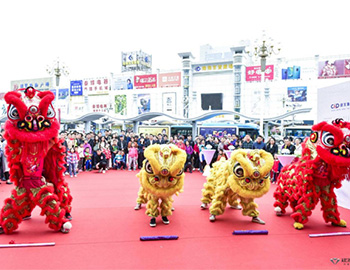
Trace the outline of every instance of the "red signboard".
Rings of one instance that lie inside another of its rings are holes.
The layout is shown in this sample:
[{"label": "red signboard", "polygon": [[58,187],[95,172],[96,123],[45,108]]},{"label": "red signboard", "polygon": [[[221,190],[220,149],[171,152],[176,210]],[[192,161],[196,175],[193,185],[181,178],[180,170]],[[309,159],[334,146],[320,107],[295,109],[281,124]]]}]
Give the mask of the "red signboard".
[{"label": "red signboard", "polygon": [[[261,67],[259,66],[253,66],[249,67],[246,67],[246,81],[250,82],[251,81],[261,81]],[[274,66],[272,65],[268,65],[266,66],[265,75],[265,80],[273,80],[274,76]]]},{"label": "red signboard", "polygon": [[172,73],[167,73],[159,74],[159,80],[158,85],[159,83],[159,87],[180,87],[181,85],[181,72],[176,72]]},{"label": "red signboard", "polygon": [[157,86],[157,76],[156,74],[153,74],[149,75],[135,75],[134,78],[134,88],[138,89],[149,88],[156,88]]}]

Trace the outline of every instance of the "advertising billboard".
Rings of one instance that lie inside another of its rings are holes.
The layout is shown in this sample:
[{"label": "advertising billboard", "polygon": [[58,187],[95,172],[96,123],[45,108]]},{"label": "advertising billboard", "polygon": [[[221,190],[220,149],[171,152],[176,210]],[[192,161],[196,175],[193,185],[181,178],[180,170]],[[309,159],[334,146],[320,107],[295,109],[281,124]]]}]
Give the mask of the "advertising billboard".
[{"label": "advertising billboard", "polygon": [[135,75],[134,78],[134,87],[137,89],[152,88],[156,88],[157,86],[157,75],[155,74],[152,74],[148,75]]},{"label": "advertising billboard", "polygon": [[52,81],[52,77],[45,77],[47,78],[42,78],[23,80],[19,80],[11,81],[11,90],[15,90],[23,88],[26,88],[30,86],[40,91],[44,91],[52,89],[54,86]]},{"label": "advertising billboard", "polygon": [[143,134],[143,135],[150,134],[156,136],[159,134],[167,135],[169,138],[170,134],[170,127],[168,126],[139,126],[138,129],[138,134],[144,133]]},{"label": "advertising billboard", "polygon": [[301,86],[297,87],[288,87],[287,91],[288,99],[287,101],[292,102],[306,102],[307,100],[307,87],[305,86]]},{"label": "advertising billboard", "polygon": [[106,77],[101,77],[97,78],[91,78],[83,79],[83,91],[89,95],[95,95],[108,94],[110,87],[110,80]]},{"label": "advertising billboard", "polygon": [[300,66],[292,66],[294,67],[289,67],[286,69],[282,69],[282,80],[296,79],[300,79]]},{"label": "advertising billboard", "polygon": [[[330,86],[318,89],[317,96],[317,122],[326,121],[330,122],[338,118],[342,118],[346,121],[350,121],[350,82],[348,81],[343,83]],[[341,189],[334,189],[337,196],[337,200],[339,205],[345,208],[350,209],[350,181],[343,181]]]},{"label": "advertising billboard", "polygon": [[69,96],[69,89],[67,88],[63,88],[65,89],[59,89],[58,93],[59,93],[58,95],[58,99],[63,100],[67,99]]},{"label": "advertising billboard", "polygon": [[150,98],[151,100],[150,94],[138,94],[137,102],[138,110],[138,114],[147,113],[145,112],[150,112]]},{"label": "advertising billboard", "polygon": [[127,100],[126,95],[116,95],[115,98],[115,114],[120,115],[126,115],[127,113]]},{"label": "advertising billboard", "polygon": [[124,90],[128,89],[129,90],[134,88],[133,84],[134,80],[132,75],[120,75],[113,77],[111,84],[111,89],[114,90]]},{"label": "advertising billboard", "polygon": [[142,51],[134,51],[130,52],[122,52],[121,58],[122,64],[122,72],[138,70],[143,71],[150,71],[152,68],[152,55],[146,53]]},{"label": "advertising billboard", "polygon": [[209,136],[209,135],[221,138],[223,136],[225,136],[229,134],[236,134],[237,136],[238,132],[236,131],[238,131],[237,127],[222,127],[216,126],[218,127],[213,126],[210,126],[206,127],[199,127],[199,132],[197,132],[205,138]]},{"label": "advertising billboard", "polygon": [[222,110],[223,108],[223,94],[221,93],[214,93],[210,94],[201,94],[201,106],[202,110]]},{"label": "advertising billboard", "polygon": [[81,80],[76,80],[74,81],[70,81],[70,96],[82,96],[83,94],[83,81]]},{"label": "advertising billboard", "polygon": [[173,73],[165,73],[159,74],[158,82],[158,86],[161,87],[180,87],[181,85],[181,72],[175,72]]},{"label": "advertising billboard", "polygon": [[[261,67],[259,66],[249,66],[251,67],[246,67],[246,80],[247,82],[256,81],[261,81]],[[266,66],[265,75],[265,80],[273,80],[274,78],[274,65],[268,65]]]},{"label": "advertising billboard", "polygon": [[340,60],[334,60],[336,61],[331,60],[323,61],[319,62],[318,69],[318,78],[320,79],[333,78],[337,78],[350,77],[350,59],[342,59]]},{"label": "advertising billboard", "polygon": [[225,63],[209,64],[197,65],[193,65],[193,70],[192,68],[193,73],[206,72],[211,72],[226,71],[233,70],[233,65],[232,61]]}]

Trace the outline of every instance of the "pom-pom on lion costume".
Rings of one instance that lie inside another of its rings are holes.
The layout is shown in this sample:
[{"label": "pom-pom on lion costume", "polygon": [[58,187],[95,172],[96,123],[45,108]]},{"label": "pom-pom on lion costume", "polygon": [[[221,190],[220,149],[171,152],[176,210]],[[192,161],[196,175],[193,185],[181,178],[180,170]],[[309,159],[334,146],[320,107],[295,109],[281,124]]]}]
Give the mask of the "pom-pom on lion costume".
[{"label": "pom-pom on lion costume", "polygon": [[184,181],[184,174],[183,170],[186,160],[186,152],[174,145],[161,145],[155,144],[146,148],[144,152],[145,159],[141,171],[137,175],[140,179],[141,186],[138,194],[137,203],[135,210],[141,209],[141,204],[147,203],[146,210],[146,214],[151,217],[150,226],[152,227],[156,227],[156,218],[159,214],[159,207],[163,223],[166,224],[170,224],[167,216],[172,215],[172,211],[173,195],[182,192]]},{"label": "pom-pom on lion costume", "polygon": [[293,163],[288,166],[284,167],[278,179],[277,186],[274,196],[276,200],[274,204],[276,214],[279,216],[285,213],[289,203],[293,211],[292,217],[295,221],[294,226],[297,229],[302,229],[307,222],[309,217],[319,200],[321,201],[323,217],[326,222],[330,222],[335,226],[346,227],[346,222],[340,219],[337,204],[336,196],[334,192],[334,188],[341,188],[341,181],[349,176],[350,158],[350,123],[346,122],[341,119],[337,119],[330,124],[326,122],[322,122],[313,126],[313,132],[303,145],[302,156],[297,162]]},{"label": "pom-pom on lion costume", "polygon": [[238,204],[238,198],[243,209],[242,211],[243,215],[252,217],[252,221],[261,224],[266,224],[259,217],[258,205],[253,200],[262,196],[268,192],[270,187],[270,180],[269,176],[274,162],[272,155],[264,150],[246,150],[240,149],[232,152],[230,159],[226,160],[222,159],[214,164],[209,175],[202,191],[202,203],[201,208],[205,209],[210,202],[211,204],[209,210],[211,215],[209,221],[216,221],[216,216],[224,214],[227,202],[233,209],[241,209]]},{"label": "pom-pom on lion costume", "polygon": [[36,205],[42,208],[41,214],[46,216],[45,222],[48,223],[50,228],[58,231],[60,230],[65,233],[69,232],[71,225],[68,221],[70,218],[71,202],[72,198],[68,187],[63,178],[64,166],[64,156],[65,150],[61,143],[57,137],[60,125],[55,116],[55,111],[51,103],[54,99],[53,93],[49,91],[40,92],[29,86],[25,91],[20,90],[6,93],[4,98],[8,106],[7,113],[8,119],[5,124],[5,139],[7,140],[6,153],[8,160],[10,171],[10,179],[16,186],[12,193],[11,197],[5,200],[5,204],[1,211],[0,224],[0,233],[4,233],[8,234],[16,230],[24,218],[30,216],[31,212]]}]

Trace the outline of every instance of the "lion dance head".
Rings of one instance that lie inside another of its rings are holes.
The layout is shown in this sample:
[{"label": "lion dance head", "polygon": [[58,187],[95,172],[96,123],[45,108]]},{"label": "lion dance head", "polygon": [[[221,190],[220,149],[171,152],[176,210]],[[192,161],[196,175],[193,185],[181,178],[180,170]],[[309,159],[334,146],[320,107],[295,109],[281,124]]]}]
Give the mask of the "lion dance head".
[{"label": "lion dance head", "polygon": [[[59,123],[55,117],[56,115],[55,111],[52,105],[52,101],[54,100],[54,94],[49,91],[41,91],[35,90],[32,86],[25,89],[19,89],[23,91],[14,91],[6,93],[4,97],[6,102],[8,105],[7,114],[8,120],[5,125],[5,129],[10,134],[12,139],[17,139],[23,142],[35,142],[46,141],[51,138],[57,136],[60,127]],[[16,138],[12,137],[16,136]]]}]

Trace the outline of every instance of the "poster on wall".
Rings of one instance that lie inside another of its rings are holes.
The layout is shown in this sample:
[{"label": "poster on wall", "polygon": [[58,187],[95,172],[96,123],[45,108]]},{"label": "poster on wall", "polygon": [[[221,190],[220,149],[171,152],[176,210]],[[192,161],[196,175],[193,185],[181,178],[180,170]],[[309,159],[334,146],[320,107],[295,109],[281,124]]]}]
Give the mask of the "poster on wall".
[{"label": "poster on wall", "polygon": [[307,100],[307,88],[306,86],[302,86],[300,87],[288,87],[287,92],[288,96],[288,100],[286,101],[293,102],[306,102]]},{"label": "poster on wall", "polygon": [[59,89],[59,92],[58,99],[63,100],[67,99],[69,96],[69,89],[67,88],[63,88],[65,89]]},{"label": "poster on wall", "polygon": [[115,76],[112,80],[112,87],[111,85],[112,90],[130,90],[134,88],[133,81],[133,76],[129,75],[117,75],[119,76]]},{"label": "poster on wall", "polygon": [[116,95],[115,98],[115,114],[120,115],[126,115],[127,113],[127,102],[126,95]]},{"label": "poster on wall", "polygon": [[148,112],[150,112],[150,103],[151,95],[149,94],[138,94],[137,102],[138,110],[138,114],[142,114]]},{"label": "poster on wall", "polygon": [[97,95],[106,94],[109,92],[110,86],[110,81],[109,79],[105,77],[100,77],[102,78],[88,78],[83,80],[83,91],[89,95]]},{"label": "poster on wall", "polygon": [[174,114],[176,114],[176,93],[163,93],[163,113]]},{"label": "poster on wall", "polygon": [[70,95],[73,96],[79,96],[83,95],[83,81],[81,80],[77,80],[73,81],[70,81]]},{"label": "poster on wall", "polygon": [[299,79],[300,79],[300,70],[301,70],[300,66],[292,66],[294,67],[289,67],[286,69],[282,69],[282,80]]},{"label": "poster on wall", "polygon": [[167,135],[169,138],[170,134],[170,127],[168,126],[139,126],[138,128],[138,132],[139,134],[143,133],[144,135],[147,134],[152,134],[152,135],[156,136],[159,134]]}]

